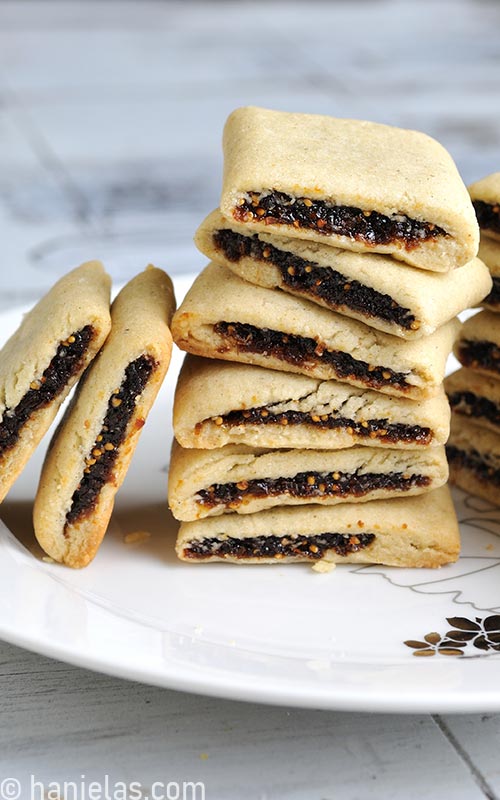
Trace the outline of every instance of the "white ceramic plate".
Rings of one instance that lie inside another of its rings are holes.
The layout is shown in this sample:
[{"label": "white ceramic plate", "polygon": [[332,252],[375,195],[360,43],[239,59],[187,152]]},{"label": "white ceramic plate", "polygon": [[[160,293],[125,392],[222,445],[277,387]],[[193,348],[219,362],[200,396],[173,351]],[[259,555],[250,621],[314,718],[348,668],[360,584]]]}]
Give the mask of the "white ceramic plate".
[{"label": "white ceramic plate", "polygon": [[[463,555],[457,564],[436,571],[344,566],[327,575],[314,573],[308,565],[276,566],[190,565],[177,562],[173,549],[176,525],[165,507],[167,468],[171,436],[171,400],[181,356],[176,353],[163,390],[144,430],[137,453],[120,495],[110,529],[95,561],[81,572],[43,562],[31,532],[30,513],[43,453],[42,446],[0,510],[5,524],[0,524],[0,636],[13,643],[77,665],[157,685],[230,698],[330,709],[403,712],[500,711],[500,597],[500,512],[483,501],[457,494],[457,505],[463,532]],[[0,329],[3,339],[17,326],[22,310],[0,315]],[[151,532],[151,538],[143,544],[125,544],[124,535],[138,530]],[[183,295],[191,278],[177,281],[178,298]],[[454,643],[447,642],[447,632],[454,630]]]}]

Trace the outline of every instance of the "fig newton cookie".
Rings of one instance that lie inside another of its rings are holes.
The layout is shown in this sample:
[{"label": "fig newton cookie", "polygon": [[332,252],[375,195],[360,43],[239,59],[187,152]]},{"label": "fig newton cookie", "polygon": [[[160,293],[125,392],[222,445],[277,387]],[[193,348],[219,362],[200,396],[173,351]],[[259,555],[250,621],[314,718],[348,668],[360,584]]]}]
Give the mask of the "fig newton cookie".
[{"label": "fig newton cookie", "polygon": [[169,471],[169,504],[174,517],[181,520],[193,520],[230,512],[249,514],[275,506],[313,504],[330,505],[346,502],[367,501],[420,494],[443,485],[449,476],[444,447],[422,449],[418,451],[384,450],[379,448],[355,447],[337,451],[307,450],[265,450],[238,445],[231,445],[215,450],[184,449],[174,442]]},{"label": "fig newton cookie", "polygon": [[2,501],[53,421],[61,404],[74,384],[102,346],[110,330],[109,300],[110,296],[110,279],[100,262],[92,261],[82,265],[59,280],[55,285],[24,318],[21,324],[0,352],[0,502]]},{"label": "fig newton cookie", "polygon": [[200,226],[195,237],[195,243],[204,254],[229,268],[243,279],[266,288],[278,288],[365,323],[372,327],[406,339],[414,339],[429,335],[464,309],[478,304],[490,292],[492,284],[488,270],[480,260],[475,258],[460,269],[441,274],[410,268],[402,269],[396,260],[388,256],[356,253],[319,243],[254,231],[247,225],[227,220],[215,210]]},{"label": "fig newton cookie", "polygon": [[103,349],[80,383],[74,398],[53,438],[43,468],[34,508],[34,530],[40,545],[53,559],[73,567],[83,567],[92,560],[105,534],[112,511],[116,493],[124,479],[141,431],[170,363],[172,341],[168,326],[175,307],[172,283],[164,271],[149,267],[124,287],[112,305],[112,331]]},{"label": "fig newton cookie", "polygon": [[492,277],[492,290],[484,300],[481,305],[493,311],[500,311],[500,242],[486,236],[482,236],[480,241],[479,256],[489,270]]},{"label": "fig newton cookie", "polygon": [[420,399],[437,393],[443,378],[446,360],[460,325],[454,319],[423,340],[403,341],[311,303],[278,291],[255,286],[241,279],[223,266],[211,263],[197,278],[173,319],[172,330],[174,341],[182,349],[195,354],[217,359],[239,361],[328,380],[335,379],[366,389],[374,389],[390,395]]},{"label": "fig newton cookie", "polygon": [[495,378],[500,378],[500,327],[498,314],[485,310],[467,319],[462,328],[454,347],[454,352],[458,360],[463,366],[468,367]]},{"label": "fig newton cookie", "polygon": [[467,417],[481,427],[485,427],[500,435],[500,380],[478,373],[473,369],[462,368],[445,378],[445,386],[451,408],[455,414]]},{"label": "fig newton cookie", "polygon": [[479,235],[477,222],[469,196],[451,157],[439,143],[422,133],[374,123],[316,115],[289,113],[245,106],[234,111],[227,120],[224,132],[224,179],[220,206],[222,214],[229,220],[245,223],[249,229],[326,243],[354,251],[386,253],[411,265],[433,271],[445,271],[468,262],[477,254]]},{"label": "fig newton cookie", "polygon": [[176,546],[178,558],[191,563],[204,563],[214,561],[227,561],[238,564],[277,564],[299,562],[315,563],[321,560],[332,563],[380,564],[401,567],[438,567],[457,560],[460,547],[459,530],[448,486],[444,486],[425,495],[342,505],[332,507],[310,506],[273,509],[243,516],[234,514],[181,523]]},{"label": "fig newton cookie", "polygon": [[500,240],[500,172],[496,172],[474,183],[469,187],[469,191],[473,204],[481,231],[490,237]]},{"label": "fig newton cookie", "polygon": [[375,447],[416,449],[444,444],[448,438],[450,414],[449,406],[442,387],[435,397],[417,402],[403,398],[391,398],[377,392],[359,389],[336,381],[324,381],[301,375],[276,371],[257,366],[203,359],[188,354],[181,370],[174,399],[174,435],[182,447],[214,449],[232,443],[269,448],[292,448],[337,449],[360,445]]},{"label": "fig newton cookie", "polygon": [[446,447],[450,471],[450,481],[466,491],[490,501],[496,505],[500,505],[500,438],[498,434],[480,427],[465,417],[453,414],[450,439]]}]

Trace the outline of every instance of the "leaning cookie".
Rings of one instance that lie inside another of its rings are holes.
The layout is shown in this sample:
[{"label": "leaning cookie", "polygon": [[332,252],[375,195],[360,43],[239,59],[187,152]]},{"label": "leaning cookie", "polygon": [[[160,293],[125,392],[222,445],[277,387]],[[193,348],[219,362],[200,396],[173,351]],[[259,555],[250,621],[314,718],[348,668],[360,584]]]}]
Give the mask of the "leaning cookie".
[{"label": "leaning cookie", "polygon": [[489,237],[500,240],[500,172],[496,172],[474,183],[468,187],[481,231]]},{"label": "leaning cookie", "polygon": [[446,378],[444,384],[453,413],[469,418],[478,425],[489,429],[497,434],[500,434],[500,380],[479,373],[472,369],[461,368]]},{"label": "leaning cookie", "polygon": [[274,506],[315,504],[330,505],[347,502],[360,502],[420,494],[439,487],[448,479],[448,468],[444,447],[422,449],[418,451],[384,450],[379,448],[357,447],[337,451],[307,450],[265,450],[239,445],[231,445],[215,450],[184,449],[174,441],[170,463],[168,500],[173,516],[180,520],[193,520],[225,513],[251,514]]},{"label": "leaning cookie", "polygon": [[415,449],[445,444],[449,434],[450,409],[442,387],[435,397],[419,401],[389,397],[377,392],[359,389],[336,381],[326,381],[251,365],[218,361],[187,355],[177,382],[173,415],[175,437],[183,447],[214,449],[231,443],[270,448],[291,448],[338,449],[361,445],[373,447]]},{"label": "leaning cookie", "polygon": [[500,505],[500,438],[498,434],[478,426],[473,422],[464,417],[453,414],[450,438],[446,448],[450,472],[450,482],[470,493],[486,499],[496,505]]},{"label": "leaning cookie", "polygon": [[389,256],[356,253],[323,244],[249,230],[248,225],[226,220],[219,211],[214,211],[202,223],[195,236],[195,243],[203,254],[229,268],[243,279],[266,288],[276,288],[311,301],[341,314],[361,321],[374,328],[405,339],[414,339],[429,335],[466,308],[478,305],[491,290],[492,282],[488,269],[477,257],[460,269],[441,274],[410,268],[404,269]]},{"label": "leaning cookie", "polygon": [[389,395],[419,399],[437,394],[443,378],[446,360],[460,325],[457,320],[452,320],[424,340],[404,341],[370,328],[362,323],[334,313],[309,302],[278,291],[255,286],[241,279],[225,267],[212,262],[197,278],[173,319],[172,332],[174,340],[181,349],[205,357],[256,364],[274,369],[299,373],[326,380],[334,379],[366,389],[374,389]]},{"label": "leaning cookie", "polygon": [[278,564],[298,562],[369,563],[403,567],[438,567],[457,560],[460,547],[459,530],[449,490],[446,485],[427,494],[413,497],[371,501],[366,503],[340,505],[333,508],[315,506],[272,509],[244,516],[230,515],[181,523],[175,550],[180,559],[194,563],[221,561],[243,564]]},{"label": "leaning cookie", "polygon": [[500,243],[491,238],[482,235],[479,250],[479,257],[488,268],[492,277],[493,288],[480,305],[493,311],[500,311]]},{"label": "leaning cookie", "polygon": [[110,330],[109,298],[110,294],[110,279],[99,261],[85,263],[62,278],[55,285],[24,318],[19,328],[11,337],[0,352],[0,502],[3,500],[54,419],[61,404],[74,384],[102,346]]},{"label": "leaning cookie", "polygon": [[287,113],[252,107],[236,109],[229,117],[224,130],[224,178],[220,209],[225,218],[245,223],[251,232],[261,231],[320,242],[359,252],[386,253],[411,265],[428,270],[443,272],[466,263],[477,254],[479,231],[472,204],[452,158],[440,144],[425,134],[374,123],[307,114]]},{"label": "leaning cookie", "polygon": [[84,567],[94,557],[106,531],[117,491],[123,481],[141,431],[170,363],[172,341],[168,326],[175,306],[172,284],[165,272],[150,266],[145,271],[129,282],[116,298],[112,306],[112,331],[99,356],[85,375],[66,414],[52,441],[43,468],[34,508],[34,529],[40,545],[53,559],[73,567]]},{"label": "leaning cookie", "polygon": [[454,346],[454,352],[458,360],[463,366],[468,367],[495,378],[500,378],[500,319],[498,315],[490,311],[485,310],[467,319],[463,325],[458,338]]}]

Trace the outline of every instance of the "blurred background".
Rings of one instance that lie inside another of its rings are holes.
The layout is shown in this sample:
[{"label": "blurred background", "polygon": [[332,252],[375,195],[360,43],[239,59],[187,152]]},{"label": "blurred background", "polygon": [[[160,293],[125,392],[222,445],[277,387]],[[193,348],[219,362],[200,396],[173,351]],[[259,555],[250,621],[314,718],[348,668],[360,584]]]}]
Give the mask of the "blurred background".
[{"label": "blurred background", "polygon": [[192,245],[193,232],[205,214],[217,205],[221,181],[221,135],[225,118],[234,107],[247,104],[376,120],[426,131],[448,146],[467,183],[500,168],[500,3],[493,0],[341,0],[337,2],[256,0],[235,2],[160,2],[5,0],[0,5],[0,308],[38,296],[56,277],[83,260],[100,257],[117,280],[125,279],[151,261],[173,272],[197,270],[205,262]]}]

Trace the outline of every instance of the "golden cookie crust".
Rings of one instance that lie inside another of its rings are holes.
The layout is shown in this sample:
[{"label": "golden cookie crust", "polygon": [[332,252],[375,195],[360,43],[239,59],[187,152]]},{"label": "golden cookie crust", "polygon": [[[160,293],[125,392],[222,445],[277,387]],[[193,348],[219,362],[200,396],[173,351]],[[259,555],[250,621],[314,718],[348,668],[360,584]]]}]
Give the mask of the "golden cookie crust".
[{"label": "golden cookie crust", "polygon": [[[388,397],[378,392],[360,389],[335,381],[323,381],[302,375],[282,372],[252,365],[218,361],[187,355],[180,373],[175,393],[173,419],[175,437],[184,448],[217,448],[231,443],[270,448],[294,447],[332,450],[359,445],[408,449],[445,444],[449,434],[450,410],[442,387],[435,397],[419,401]],[[334,428],[318,427],[311,418],[311,424],[262,424],[243,421],[237,425],[226,424],[222,419],[228,414],[262,407],[277,417],[284,412],[301,412],[318,420],[323,415],[351,421],[354,425]],[[428,431],[424,439],[396,440],[386,438],[387,425],[417,426]],[[379,421],[381,433],[368,438],[363,432],[367,421]]]},{"label": "golden cookie crust", "polygon": [[240,202],[252,192],[274,190],[290,196],[325,201],[333,205],[354,207],[367,212],[376,211],[387,216],[402,215],[443,228],[448,235],[429,239],[407,250],[401,242],[369,246],[348,236],[326,235],[313,230],[260,221],[256,214],[249,224],[250,229],[327,243],[360,252],[379,252],[389,254],[413,266],[433,271],[444,271],[465,264],[477,254],[479,235],[477,222],[469,196],[451,156],[439,143],[422,133],[369,122],[316,115],[281,112],[255,107],[244,107],[236,110],[229,116],[224,131],[224,177],[220,208],[226,218],[231,219]]},{"label": "golden cookie crust", "polygon": [[100,261],[90,261],[73,270],[60,279],[23,319],[19,327],[0,351],[0,425],[5,414],[14,410],[32,387],[37,385],[54,357],[60,344],[87,326],[92,326],[93,334],[82,359],[80,366],[53,401],[33,412],[21,429],[16,444],[0,454],[0,502],[3,500],[52,423],[60,406],[75,383],[102,346],[110,330],[110,318],[109,305],[111,282]]},{"label": "golden cookie crust", "polygon": [[[142,428],[167,371],[171,356],[172,342],[169,326],[175,307],[175,300],[171,279],[161,270],[150,266],[127,284],[116,297],[111,309],[112,327],[111,332],[100,354],[82,380],[70,406],[53,438],[43,467],[33,512],[35,534],[42,548],[55,560],[72,567],[85,567],[94,557],[106,531],[113,508],[116,493],[124,479]],[[74,523],[66,523],[66,517],[71,508],[73,496],[78,487],[102,429],[108,406],[117,388],[122,384],[127,366],[143,355],[153,360],[154,367],[143,391],[138,397],[110,476],[98,495],[95,505]]]},{"label": "golden cookie crust", "polygon": [[225,538],[246,539],[263,536],[288,537],[307,537],[332,532],[354,536],[361,533],[374,533],[375,538],[369,546],[344,556],[328,549],[323,556],[324,561],[336,563],[381,564],[400,567],[438,567],[457,560],[460,548],[459,529],[449,489],[445,486],[426,494],[387,501],[377,500],[359,504],[347,504],[330,507],[311,506],[273,509],[243,516],[229,515],[181,523],[177,540],[176,551],[179,558],[194,564],[218,561],[246,564],[278,564],[301,561],[315,562],[306,557],[256,558],[219,557],[215,555],[199,560],[186,556],[186,549],[192,541],[201,541],[212,538],[221,540]]},{"label": "golden cookie crust", "polygon": [[[458,320],[452,320],[424,340],[402,342],[387,334],[375,330],[359,322],[334,313],[309,302],[278,291],[255,286],[241,279],[225,267],[211,262],[197,278],[173,318],[172,333],[175,343],[183,350],[206,357],[254,364],[274,369],[302,374],[326,380],[335,379],[363,388],[375,388],[382,393],[419,399],[437,394],[443,379],[446,360],[460,326]],[[312,360],[293,361],[271,353],[257,353],[242,349],[217,332],[213,326],[221,322],[247,324],[257,328],[276,331],[286,339],[290,335],[314,340],[319,355]],[[319,360],[325,351],[344,354],[371,372],[376,369],[383,378],[376,387],[369,375],[364,379],[352,373],[340,375],[334,365]],[[398,386],[390,380],[389,370],[404,374],[407,386]]]},{"label": "golden cookie crust", "polygon": [[[184,449],[174,441],[170,463],[168,499],[174,518],[187,521],[234,512],[245,515],[276,506],[295,505],[332,505],[345,502],[360,502],[421,494],[443,485],[448,479],[448,468],[444,447],[409,451],[362,447],[355,447],[337,451],[311,450],[266,450],[239,445],[231,445],[215,450]],[[274,480],[281,478],[295,479],[296,493],[285,490],[278,494],[265,496],[241,493],[241,501],[211,505],[202,502],[199,491],[205,492],[218,485],[232,485],[241,490],[251,481],[258,481],[260,487],[267,479]],[[369,474],[376,476],[377,480],[384,479],[385,483],[362,494],[349,493],[343,476],[353,476],[361,480]],[[301,477],[306,473],[310,474],[308,484],[312,479],[315,494],[300,494]],[[407,479],[403,489],[388,485],[387,480],[395,473]],[[330,494],[327,488],[334,479],[336,487],[346,486],[345,493]],[[416,476],[425,480],[410,480]]]},{"label": "golden cookie crust", "polygon": [[[479,304],[491,290],[492,282],[488,269],[477,257],[459,269],[444,274],[425,271],[408,267],[402,269],[400,262],[388,256],[353,252],[320,243],[249,230],[248,225],[225,219],[217,209],[203,221],[195,234],[195,244],[204,255],[227,267],[244,280],[266,288],[277,288],[362,322],[376,329],[406,339],[415,339],[427,336],[465,309]],[[274,251],[300,259],[316,272],[319,267],[327,280],[332,272],[340,273],[348,286],[355,281],[393,301],[415,318],[409,327],[388,320],[381,314],[364,313],[343,303],[334,307],[317,295],[298,290],[285,281],[279,267],[272,263],[272,254],[266,259],[245,255],[235,261],[227,257],[214,238],[219,232],[230,232],[243,236],[250,245],[254,236],[265,246],[270,254]]]}]

